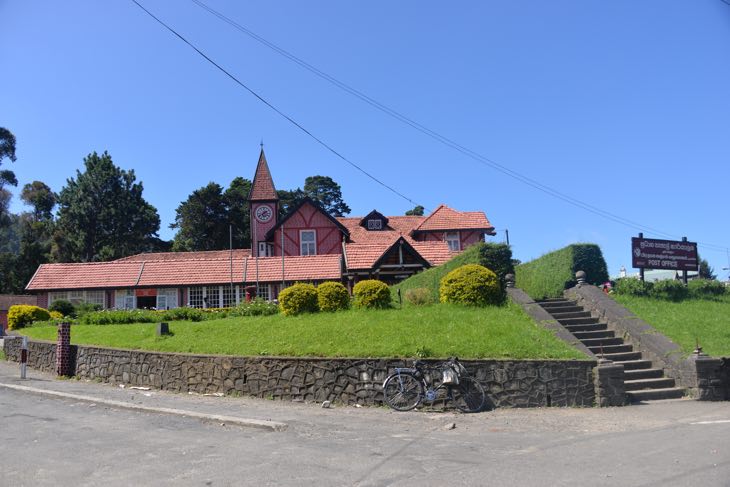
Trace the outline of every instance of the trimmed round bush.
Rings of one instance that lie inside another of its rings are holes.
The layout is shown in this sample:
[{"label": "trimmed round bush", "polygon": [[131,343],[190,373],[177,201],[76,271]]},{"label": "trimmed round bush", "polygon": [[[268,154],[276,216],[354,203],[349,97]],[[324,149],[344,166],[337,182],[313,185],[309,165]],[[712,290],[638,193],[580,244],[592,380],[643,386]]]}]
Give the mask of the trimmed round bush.
[{"label": "trimmed round bush", "polygon": [[8,314],[8,329],[15,330],[22,328],[31,324],[36,321],[48,321],[50,318],[50,313],[45,309],[31,305],[15,305],[10,307]]},{"label": "trimmed round bush", "polygon": [[348,292],[344,285],[338,282],[332,282],[324,282],[317,287],[318,301],[319,310],[326,312],[331,312],[348,309],[350,306],[350,297]]},{"label": "trimmed round bush", "polygon": [[654,283],[651,293],[652,296],[661,299],[676,301],[682,300],[688,297],[688,289],[681,281],[673,280],[662,280]]},{"label": "trimmed round bush", "polygon": [[66,300],[55,300],[48,308],[49,312],[56,312],[61,313],[62,317],[71,317],[75,316],[75,309],[74,305],[70,302]]},{"label": "trimmed round bush", "polygon": [[495,273],[485,267],[475,264],[467,264],[448,273],[440,282],[440,301],[444,303],[456,303],[474,306],[481,306],[498,304],[502,302],[503,294],[499,281]]},{"label": "trimmed round bush", "polygon": [[358,308],[386,308],[390,307],[392,298],[390,290],[384,282],[378,280],[372,279],[358,282],[353,289],[353,293],[354,297],[353,302],[354,306]]},{"label": "trimmed round bush", "polygon": [[621,295],[642,296],[649,296],[653,286],[651,282],[642,281],[639,279],[629,277],[617,279],[613,288],[616,293]]},{"label": "trimmed round bush", "polygon": [[314,285],[305,283],[297,283],[282,290],[279,295],[279,304],[281,311],[284,315],[291,316],[303,313],[312,313],[318,311],[318,297],[317,290]]},{"label": "trimmed round bush", "polygon": [[687,286],[689,293],[692,297],[700,298],[715,297],[720,296],[726,293],[726,288],[724,284],[716,280],[700,279],[694,279],[689,281]]}]

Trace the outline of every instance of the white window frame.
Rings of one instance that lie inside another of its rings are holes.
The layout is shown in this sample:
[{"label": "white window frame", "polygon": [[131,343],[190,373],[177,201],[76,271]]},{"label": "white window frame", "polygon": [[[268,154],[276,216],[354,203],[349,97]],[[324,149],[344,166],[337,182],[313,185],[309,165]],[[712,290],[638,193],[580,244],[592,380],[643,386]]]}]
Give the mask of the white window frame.
[{"label": "white window frame", "polygon": [[117,289],[115,292],[115,308],[120,309],[136,309],[136,297],[133,289]]},{"label": "white window frame", "polygon": [[456,231],[457,232],[445,232],[445,239],[448,245],[450,251],[461,251],[460,232]]},{"label": "white window frame", "polygon": [[271,285],[265,284],[263,285],[259,285],[257,295],[257,297],[261,298],[267,301],[271,300],[272,291],[271,293]]},{"label": "white window frame", "polygon": [[160,310],[173,309],[178,307],[178,290],[175,288],[157,288],[157,294],[156,309]]},{"label": "white window frame", "polygon": [[[317,238],[317,234],[316,230],[310,229],[305,230],[300,230],[300,255],[303,256],[317,255],[317,250],[316,246]],[[312,241],[304,241],[303,236],[306,234],[312,234]]]},{"label": "white window frame", "polygon": [[205,286],[196,286],[194,287],[189,287],[187,297],[188,295],[188,306],[198,308],[205,308],[205,302],[204,300],[205,296]]},{"label": "white window frame", "polygon": [[258,255],[261,257],[272,257],[273,255],[273,245],[269,243],[265,242],[259,242],[258,245]]},{"label": "white window frame", "polygon": [[106,308],[106,292],[102,290],[94,290],[92,291],[85,291],[84,296],[84,302],[101,306],[102,308]]}]

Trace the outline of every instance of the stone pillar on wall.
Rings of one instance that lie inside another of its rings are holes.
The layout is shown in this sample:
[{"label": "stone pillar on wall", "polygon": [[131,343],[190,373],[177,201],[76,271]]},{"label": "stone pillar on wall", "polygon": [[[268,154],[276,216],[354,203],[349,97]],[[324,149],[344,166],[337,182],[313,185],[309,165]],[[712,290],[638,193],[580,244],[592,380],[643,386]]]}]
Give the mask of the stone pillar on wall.
[{"label": "stone pillar on wall", "polygon": [[598,366],[594,368],[596,403],[599,407],[624,406],[626,402],[624,379],[624,366],[605,359],[599,359]]},{"label": "stone pillar on wall", "polygon": [[728,377],[727,366],[725,362],[722,358],[716,358],[708,356],[698,349],[687,359],[696,375],[696,395],[696,400],[713,401],[720,401],[730,399],[730,377]]},{"label": "stone pillar on wall", "polygon": [[71,369],[71,357],[70,334],[71,323],[59,323],[58,326],[56,352],[56,372],[58,376],[69,376],[73,375],[73,371]]}]

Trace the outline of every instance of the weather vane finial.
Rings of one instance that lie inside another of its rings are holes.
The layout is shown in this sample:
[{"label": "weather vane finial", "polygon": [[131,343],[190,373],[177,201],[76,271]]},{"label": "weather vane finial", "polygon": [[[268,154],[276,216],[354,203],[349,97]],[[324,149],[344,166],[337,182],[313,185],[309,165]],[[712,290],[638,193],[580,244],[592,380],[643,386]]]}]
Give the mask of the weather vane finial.
[{"label": "weather vane finial", "polygon": [[260,144],[261,149],[263,150],[264,144],[263,138],[262,137]]}]

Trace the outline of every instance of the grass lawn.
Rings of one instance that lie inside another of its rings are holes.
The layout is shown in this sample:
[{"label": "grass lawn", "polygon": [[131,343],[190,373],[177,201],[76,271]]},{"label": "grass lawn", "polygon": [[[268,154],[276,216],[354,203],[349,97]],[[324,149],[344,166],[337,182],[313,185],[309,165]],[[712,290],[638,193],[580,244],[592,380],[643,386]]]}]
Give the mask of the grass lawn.
[{"label": "grass lawn", "polygon": [[678,344],[687,355],[694,350],[697,338],[705,353],[712,356],[723,357],[730,357],[730,296],[725,296],[716,300],[691,299],[680,302],[672,302],[651,298],[622,295],[613,295],[616,300]]},{"label": "grass lawn", "polygon": [[[330,357],[446,357],[454,355],[464,358],[566,359],[586,357],[554,337],[552,333],[538,326],[516,305],[511,303],[503,307],[471,308],[454,305],[434,305],[404,309],[351,311],[287,317],[281,315],[231,318],[199,322],[170,322],[171,337],[155,337],[155,324],[107,325],[72,325],[72,343],[122,348],[206,354]],[[30,337],[47,340],[56,340],[56,326],[36,326],[21,330]]]}]

